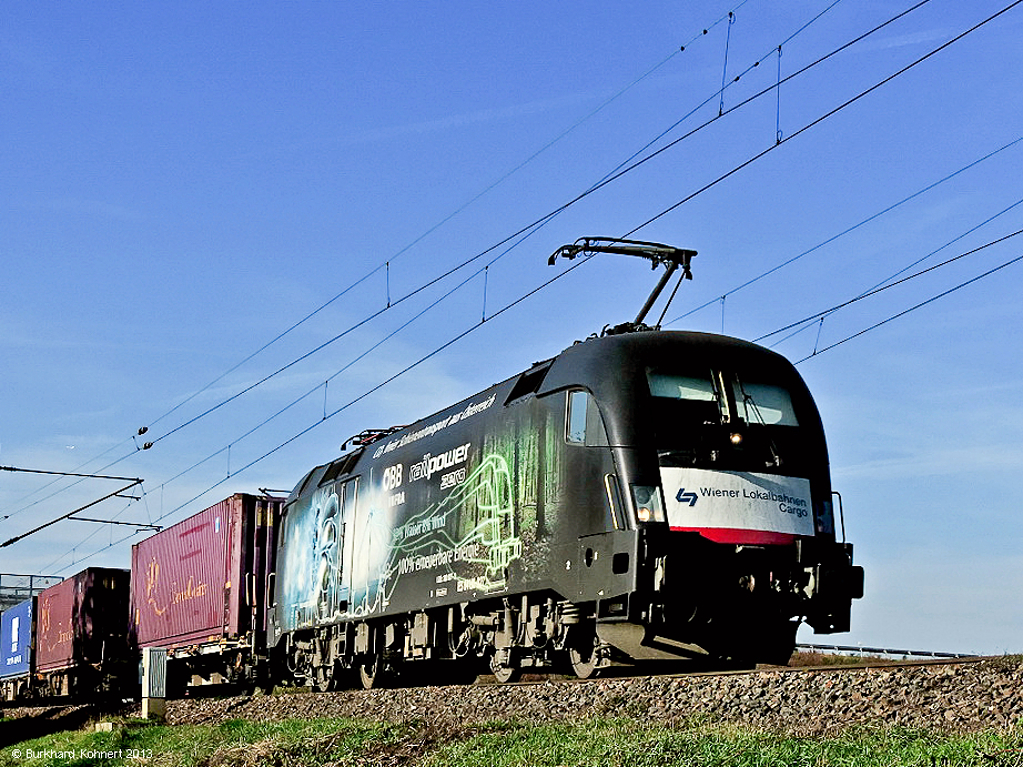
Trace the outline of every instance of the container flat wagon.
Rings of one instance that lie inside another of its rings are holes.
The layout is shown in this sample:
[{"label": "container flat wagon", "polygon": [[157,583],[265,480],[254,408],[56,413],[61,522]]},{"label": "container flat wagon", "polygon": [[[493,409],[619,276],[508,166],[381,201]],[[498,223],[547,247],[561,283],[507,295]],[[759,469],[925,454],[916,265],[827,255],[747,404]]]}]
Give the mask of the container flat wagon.
[{"label": "container flat wagon", "polygon": [[274,531],[281,504],[281,500],[238,493],[133,546],[131,611],[134,642],[139,648],[156,647],[168,649],[169,675],[179,689],[186,683],[203,683],[213,681],[254,682],[265,676],[265,646],[267,593],[275,563]]},{"label": "container flat wagon", "polygon": [[36,636],[36,670],[40,690],[51,696],[71,696],[120,692],[137,671],[137,666],[126,651],[127,643],[128,571],[108,568],[89,568],[41,592],[37,599]]}]

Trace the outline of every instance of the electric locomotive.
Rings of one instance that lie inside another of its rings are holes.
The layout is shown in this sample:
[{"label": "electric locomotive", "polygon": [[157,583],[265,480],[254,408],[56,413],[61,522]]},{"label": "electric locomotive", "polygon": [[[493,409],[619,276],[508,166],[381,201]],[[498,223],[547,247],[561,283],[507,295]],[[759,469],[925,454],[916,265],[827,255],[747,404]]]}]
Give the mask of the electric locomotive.
[{"label": "electric locomotive", "polygon": [[568,666],[580,677],[592,676],[618,659],[700,656],[780,663],[789,658],[802,620],[820,634],[848,630],[851,600],[862,596],[862,570],[852,563],[852,546],[837,537],[824,431],[814,401],[793,365],[774,352],[736,338],[649,328],[641,321],[672,273],[681,267],[686,278],[693,253],[650,243],[583,240],[554,254],[571,258],[599,251],[641,255],[669,268],[635,322],[614,328],[411,426],[362,435],[356,449],[308,473],[284,504],[278,539],[273,605],[269,612],[268,647],[274,675],[327,690],[356,676],[369,688],[391,673],[409,674],[432,667],[474,673],[483,661],[500,681],[514,680],[523,669]]}]

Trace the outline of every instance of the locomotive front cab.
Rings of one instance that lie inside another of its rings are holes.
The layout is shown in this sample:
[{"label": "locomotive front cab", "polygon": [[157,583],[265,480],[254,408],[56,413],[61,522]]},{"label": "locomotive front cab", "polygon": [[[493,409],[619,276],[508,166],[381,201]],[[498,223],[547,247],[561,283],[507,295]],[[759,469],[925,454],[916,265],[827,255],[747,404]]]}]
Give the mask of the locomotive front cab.
[{"label": "locomotive front cab", "polygon": [[671,639],[691,643],[711,653],[755,661],[785,662],[794,648],[796,628],[805,619],[819,634],[848,630],[851,599],[862,595],[862,570],[852,566],[852,545],[837,541],[826,445],[818,411],[807,389],[791,365],[778,356],[757,347],[731,343],[727,353],[699,355],[698,360],[657,362],[644,367],[647,396],[638,399],[654,447],[664,506],[664,543],[657,555],[651,628]]},{"label": "locomotive front cab", "polygon": [[696,533],[716,543],[753,545],[793,543],[798,537],[835,534],[823,434],[812,425],[818,420],[804,407],[803,429],[789,388],[777,383],[752,380],[732,371],[708,370],[702,376],[648,368],[647,377],[651,400],[650,415],[671,530]]},{"label": "locomotive front cab", "polygon": [[804,621],[821,634],[848,630],[851,600],[862,594],[862,570],[852,565],[852,546],[837,539],[826,443],[818,410],[802,379],[788,361],[767,349],[736,339],[707,334],[676,332],[638,332],[589,340],[566,353],[579,382],[583,382],[601,411],[614,464],[616,486],[608,491],[611,509],[623,507],[622,518],[609,519],[608,536],[620,525],[636,534],[635,584],[624,611],[610,612],[605,605],[625,605],[621,598],[597,600],[597,631],[603,641],[635,657],[660,657],[660,651],[730,657],[747,661],[785,661],[794,649],[796,628]]}]

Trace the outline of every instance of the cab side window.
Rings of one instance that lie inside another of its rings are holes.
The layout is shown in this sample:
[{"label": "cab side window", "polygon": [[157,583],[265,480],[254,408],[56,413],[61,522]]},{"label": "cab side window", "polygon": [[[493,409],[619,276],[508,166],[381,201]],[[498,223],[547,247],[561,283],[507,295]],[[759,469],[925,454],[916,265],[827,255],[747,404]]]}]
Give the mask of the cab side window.
[{"label": "cab side window", "polygon": [[588,446],[609,446],[606,431],[596,401],[590,393],[583,390],[572,390],[567,393],[566,436],[567,443]]}]

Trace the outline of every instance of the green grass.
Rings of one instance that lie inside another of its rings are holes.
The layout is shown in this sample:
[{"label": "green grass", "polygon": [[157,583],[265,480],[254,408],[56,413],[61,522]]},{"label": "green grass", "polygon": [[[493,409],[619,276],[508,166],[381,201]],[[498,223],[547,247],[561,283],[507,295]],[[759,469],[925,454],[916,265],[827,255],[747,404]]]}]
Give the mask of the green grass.
[{"label": "green grass", "polygon": [[589,767],[593,765],[632,767],[650,767],[663,765],[817,767],[889,767],[947,765],[956,767],[974,765],[1023,765],[1023,730],[956,736],[900,729],[862,729],[831,738],[795,738],[781,734],[758,732],[721,724],[674,727],[638,724],[633,720],[602,720],[584,724],[517,725],[501,731],[484,732],[437,752],[426,764],[432,767],[467,767],[484,764],[493,767]]},{"label": "green grass", "polygon": [[968,767],[1023,767],[1023,728],[959,735],[894,728],[864,728],[825,738],[801,738],[697,720],[684,724],[646,724],[629,718],[566,722],[493,722],[449,735],[418,725],[390,725],[342,719],[290,720],[262,723],[235,720],[212,726],[157,726],[131,721],[119,721],[112,732],[94,732],[89,729],[52,735],[0,749],[0,767],[79,767],[85,765],[167,767],[255,767],[285,765],[415,765],[419,767],[653,767],[681,765],[735,767]]},{"label": "green grass", "polygon": [[112,732],[96,732],[89,729],[59,733],[0,749],[0,766],[5,767],[65,767],[141,765],[152,767],[193,767],[277,765],[319,765],[331,762],[355,765],[357,757],[379,749],[391,749],[410,735],[411,728],[338,719],[316,719],[269,722],[229,721],[219,725],[154,726],[141,722],[123,721],[116,724]]}]

